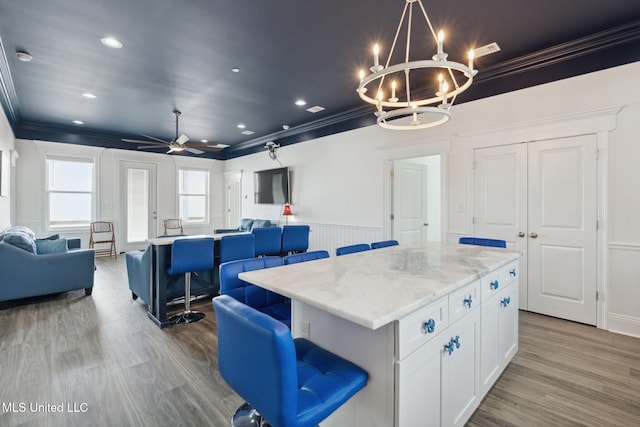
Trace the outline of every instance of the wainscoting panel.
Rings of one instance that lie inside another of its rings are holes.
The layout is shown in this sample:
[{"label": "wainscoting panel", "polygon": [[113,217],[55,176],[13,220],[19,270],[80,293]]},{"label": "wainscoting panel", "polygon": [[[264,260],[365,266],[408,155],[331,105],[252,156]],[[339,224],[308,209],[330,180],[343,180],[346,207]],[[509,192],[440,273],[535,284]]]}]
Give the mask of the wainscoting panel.
[{"label": "wainscoting panel", "polygon": [[608,291],[605,297],[608,303],[607,324],[607,329],[614,332],[640,337],[640,244],[633,244],[612,242],[608,244],[609,252],[609,270]]},{"label": "wainscoting panel", "polygon": [[366,227],[350,226],[330,224],[312,223],[308,223],[311,230],[309,240],[309,250],[327,250],[331,256],[335,256],[335,252],[336,248],[343,246],[361,243],[369,243],[383,240],[383,232],[382,228]]}]

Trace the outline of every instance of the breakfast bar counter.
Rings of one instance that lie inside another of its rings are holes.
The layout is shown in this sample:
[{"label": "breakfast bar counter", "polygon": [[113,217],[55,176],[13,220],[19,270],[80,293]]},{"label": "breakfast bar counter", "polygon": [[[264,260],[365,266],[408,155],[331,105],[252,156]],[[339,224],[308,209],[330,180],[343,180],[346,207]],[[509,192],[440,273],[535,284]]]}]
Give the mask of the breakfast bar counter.
[{"label": "breakfast bar counter", "polygon": [[292,332],[294,336],[303,336],[369,371],[369,383],[362,391],[325,421],[321,426],[437,426],[464,425],[491,386],[497,379],[517,350],[517,304],[519,251],[486,247],[431,242],[395,246],[337,257],[239,274],[240,279],[292,298]]}]

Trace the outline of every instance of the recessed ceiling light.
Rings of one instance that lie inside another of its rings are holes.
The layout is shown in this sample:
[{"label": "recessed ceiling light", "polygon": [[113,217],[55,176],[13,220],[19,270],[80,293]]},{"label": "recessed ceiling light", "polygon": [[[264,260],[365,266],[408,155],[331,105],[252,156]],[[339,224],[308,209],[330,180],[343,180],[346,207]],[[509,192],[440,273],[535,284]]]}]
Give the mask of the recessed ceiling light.
[{"label": "recessed ceiling light", "polygon": [[303,106],[307,104],[307,102],[306,101],[302,99],[299,99],[295,101],[295,104],[298,106]]},{"label": "recessed ceiling light", "polygon": [[233,67],[232,70],[233,73],[239,73],[240,71],[241,70],[237,67]]},{"label": "recessed ceiling light", "polygon": [[95,94],[87,92],[86,92],[81,95],[84,97],[90,99],[95,99],[98,97]]},{"label": "recessed ceiling light", "polygon": [[241,123],[237,125],[237,128],[241,129],[245,129],[246,127],[246,125]]},{"label": "recessed ceiling light", "polygon": [[223,149],[229,147],[229,145],[227,144],[218,143],[214,145],[209,145],[206,147],[214,148],[218,148]]},{"label": "recessed ceiling light", "polygon": [[326,108],[319,106],[315,106],[307,109],[305,110],[311,113],[316,113],[324,110]]},{"label": "recessed ceiling light", "polygon": [[80,120],[73,120],[73,123],[77,125],[83,125],[86,123]]},{"label": "recessed ceiling light", "polygon": [[16,54],[17,58],[21,61],[24,62],[28,62],[32,61],[33,57],[29,54],[27,52],[21,51],[17,51]]},{"label": "recessed ceiling light", "polygon": [[103,37],[102,39],[101,37],[101,42],[106,46],[112,48],[116,48],[118,49],[123,47],[123,43],[118,40],[112,37]]},{"label": "recessed ceiling light", "polygon": [[201,139],[200,142],[203,143],[208,143],[208,140],[206,139]]},{"label": "recessed ceiling light", "polygon": [[284,125],[281,127],[285,130],[287,130],[291,127],[290,126],[285,124],[286,125]]},{"label": "recessed ceiling light", "polygon": [[246,131],[241,132],[242,134],[247,135],[251,135],[255,133],[255,132],[248,130],[244,130]]}]

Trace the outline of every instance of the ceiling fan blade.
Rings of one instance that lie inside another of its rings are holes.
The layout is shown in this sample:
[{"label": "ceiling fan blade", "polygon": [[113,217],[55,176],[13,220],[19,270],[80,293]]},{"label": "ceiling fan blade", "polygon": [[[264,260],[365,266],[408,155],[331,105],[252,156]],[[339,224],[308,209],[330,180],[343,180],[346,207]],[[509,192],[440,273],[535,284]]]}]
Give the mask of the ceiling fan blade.
[{"label": "ceiling fan blade", "polygon": [[184,150],[189,152],[193,154],[203,154],[204,152],[204,151],[197,149],[188,147],[184,147]]},{"label": "ceiling fan blade", "polygon": [[189,139],[185,134],[181,134],[176,140],[175,142],[181,145],[182,145],[188,141]]},{"label": "ceiling fan blade", "polygon": [[126,139],[122,139],[122,141],[126,142],[135,143],[152,144],[156,144],[161,145],[160,143],[152,142],[154,141],[142,140]]},{"label": "ceiling fan blade", "polygon": [[[139,149],[156,149],[161,148],[163,149],[167,147],[165,144],[158,144],[156,145],[146,145],[136,147]],[[148,142],[146,143],[148,144]]]},{"label": "ceiling fan blade", "polygon": [[165,144],[169,144],[170,142],[157,138],[144,134],[140,134],[145,137],[156,141],[161,142]]}]

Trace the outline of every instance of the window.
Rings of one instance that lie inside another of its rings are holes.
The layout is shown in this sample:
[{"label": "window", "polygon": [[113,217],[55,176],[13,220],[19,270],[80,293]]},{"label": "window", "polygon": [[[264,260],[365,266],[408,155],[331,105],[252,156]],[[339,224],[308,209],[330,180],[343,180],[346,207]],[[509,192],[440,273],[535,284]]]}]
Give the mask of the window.
[{"label": "window", "polygon": [[193,169],[181,169],[179,171],[179,211],[180,217],[184,222],[201,223],[208,222],[209,188],[209,173],[207,170]]},{"label": "window", "polygon": [[48,158],[46,159],[47,171],[48,215],[49,228],[88,226],[92,218],[93,196],[93,164],[92,160]]}]

